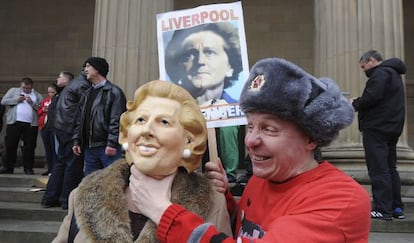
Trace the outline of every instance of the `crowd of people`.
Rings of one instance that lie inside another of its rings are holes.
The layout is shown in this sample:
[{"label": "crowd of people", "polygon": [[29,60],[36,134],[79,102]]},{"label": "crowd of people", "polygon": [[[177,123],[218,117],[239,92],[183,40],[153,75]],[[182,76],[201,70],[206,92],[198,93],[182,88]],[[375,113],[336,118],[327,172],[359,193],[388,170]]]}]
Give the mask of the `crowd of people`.
[{"label": "crowd of people", "polygon": [[48,95],[44,100],[40,93],[33,88],[34,82],[29,78],[23,78],[20,88],[10,88],[0,102],[4,107],[8,107],[5,141],[5,153],[4,160],[0,169],[0,174],[13,174],[16,163],[18,147],[22,139],[22,159],[25,174],[34,174],[34,154],[38,132],[39,130],[44,146],[47,169],[43,174],[49,176],[46,190],[41,203],[42,207],[61,207],[67,210],[69,194],[80,182],[84,176],[107,166],[121,157],[121,147],[118,143],[119,129],[119,118],[126,109],[126,97],[120,88],[105,78],[110,68],[105,58],[95,57],[89,57],[84,63],[80,74],[76,79],[72,73],[65,71],[60,72],[55,83],[48,86]]},{"label": "crowd of people", "polygon": [[[60,207],[69,210],[53,242],[251,242],[256,238],[264,242],[367,242],[371,219],[391,220],[404,218],[399,176],[396,167],[396,144],[403,128],[405,115],[404,90],[401,78],[406,69],[403,62],[395,57],[384,61],[378,51],[369,51],[362,56],[359,63],[369,79],[361,97],[346,99],[335,82],[328,78],[316,78],[293,63],[279,58],[268,58],[260,60],[253,66],[245,83],[238,101],[247,118],[246,133],[244,140],[251,168],[245,190],[240,199],[236,200],[229,189],[234,168],[225,161],[205,162],[204,174],[199,173],[207,147],[207,133],[206,122],[199,108],[210,93],[198,75],[173,76],[175,82],[151,81],[137,88],[133,100],[127,101],[121,88],[106,79],[110,67],[104,58],[91,57],[84,61],[80,75],[75,78],[70,72],[60,72],[56,83],[48,87],[48,96],[44,99],[33,87],[33,80],[23,77],[20,88],[11,88],[1,100],[1,104],[8,107],[5,143],[6,155],[0,173],[14,173],[18,146],[23,141],[23,165],[25,174],[33,174],[35,139],[39,130],[44,144],[49,180],[41,203],[42,207]],[[327,161],[315,156],[323,146],[327,146],[337,137],[340,130],[348,126],[354,120],[354,112],[358,112],[359,127],[362,133],[368,171],[372,184],[373,204],[366,190],[350,177]],[[208,66],[205,55],[205,44],[194,44],[195,40],[216,39],[214,48],[227,62],[221,66],[236,70],[224,48],[229,46],[215,28],[202,29],[181,35],[178,48],[186,48],[187,57],[176,60],[187,62],[187,73],[197,74],[196,67]],[[218,78],[221,88],[220,95],[210,99],[222,99],[227,71]],[[232,156],[239,152],[230,149]]]}]

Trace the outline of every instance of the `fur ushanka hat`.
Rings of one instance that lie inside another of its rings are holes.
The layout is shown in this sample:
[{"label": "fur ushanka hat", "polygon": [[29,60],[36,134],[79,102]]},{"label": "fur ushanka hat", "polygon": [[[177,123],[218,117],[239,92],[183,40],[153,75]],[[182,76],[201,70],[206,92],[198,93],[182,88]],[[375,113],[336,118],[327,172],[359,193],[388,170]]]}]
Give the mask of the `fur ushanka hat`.
[{"label": "fur ushanka hat", "polygon": [[283,59],[275,58],[268,58],[259,61],[254,65],[245,84],[240,97],[240,106],[245,113],[252,112],[260,112],[272,114],[278,117],[295,123],[315,142],[320,146],[325,146],[331,143],[334,138],[338,135],[339,130],[347,126],[352,122],[354,115],[354,111],[351,105],[348,101],[341,93],[339,88],[335,82],[328,78],[320,78],[318,79],[307,73],[298,66]]}]

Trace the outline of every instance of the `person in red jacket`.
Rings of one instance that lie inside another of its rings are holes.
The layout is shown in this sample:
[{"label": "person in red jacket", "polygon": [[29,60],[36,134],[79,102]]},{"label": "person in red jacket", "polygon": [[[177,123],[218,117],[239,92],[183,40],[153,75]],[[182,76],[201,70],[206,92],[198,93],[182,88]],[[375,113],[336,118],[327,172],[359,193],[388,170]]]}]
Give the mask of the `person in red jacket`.
[{"label": "person in red jacket", "polygon": [[237,204],[229,192],[226,175],[221,165],[210,162],[206,164],[206,174],[214,184],[218,191],[225,193],[227,199],[229,212],[235,217],[234,238],[226,235],[211,224],[204,222],[200,216],[185,209],[180,205],[169,200],[172,176],[159,180],[146,176],[131,166],[130,190],[133,203],[129,210],[138,211],[145,215],[158,225],[157,233],[159,242],[367,242],[370,228],[370,199],[367,191],[350,177],[327,161],[318,162],[313,158],[314,149],[329,145],[342,129],[349,125],[353,119],[353,108],[349,102],[341,93],[335,82],[328,78],[315,78],[294,64],[283,59],[269,58],[260,61],[254,65],[242,91],[239,103],[247,118],[247,129],[245,143],[252,162],[253,174]]},{"label": "person in red jacket", "polygon": [[57,93],[57,86],[54,82],[53,84],[49,85],[47,90],[48,96],[41,102],[38,110],[37,111],[39,117],[38,122],[38,128],[41,134],[42,139],[44,146],[46,162],[47,162],[47,170],[41,175],[48,175],[52,170],[54,155],[54,150],[53,133],[44,128],[47,122],[48,116],[47,118],[48,108],[52,101],[53,96]]}]

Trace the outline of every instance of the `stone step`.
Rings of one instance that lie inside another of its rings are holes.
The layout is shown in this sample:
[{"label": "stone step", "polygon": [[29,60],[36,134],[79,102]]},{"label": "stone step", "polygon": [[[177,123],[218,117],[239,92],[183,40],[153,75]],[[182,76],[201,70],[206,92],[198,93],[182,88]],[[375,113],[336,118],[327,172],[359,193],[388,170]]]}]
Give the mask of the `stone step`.
[{"label": "stone step", "polygon": [[14,202],[0,202],[0,218],[3,219],[27,220],[42,221],[62,221],[64,217],[67,213],[67,210],[64,210],[59,207],[47,208],[42,208],[40,203],[15,202]]},{"label": "stone step", "polygon": [[[409,198],[414,198],[414,185],[402,185],[401,188],[401,193],[402,197]],[[362,186],[366,189],[368,193],[372,196],[372,194],[371,185],[367,185],[363,184]]]},{"label": "stone step", "polygon": [[42,188],[30,187],[0,187],[0,202],[22,202],[37,203],[40,205],[44,192],[42,191],[36,191],[39,190],[43,190]]},{"label": "stone step", "polygon": [[8,186],[15,187],[46,187],[46,186],[48,178],[49,177],[40,175],[40,171],[39,170],[39,174],[29,175],[24,174],[23,172],[23,168],[17,168],[14,170],[14,174],[0,174],[0,187],[10,187]]},{"label": "stone step", "polygon": [[414,233],[381,233],[371,232],[369,236],[369,243],[412,243],[414,238]]},{"label": "stone step", "polygon": [[[370,180],[368,174],[369,173],[365,170],[344,170],[344,172],[353,178],[361,184],[365,185],[366,184],[370,184]],[[406,185],[414,185],[414,172],[410,171],[401,171],[399,172],[401,183],[401,184]]]},{"label": "stone step", "polygon": [[[41,207],[40,203],[48,177],[37,175],[27,175],[23,174],[23,170],[15,170],[15,174],[7,175],[0,175],[0,242],[10,243],[21,242],[49,242],[54,238],[63,219],[67,211],[58,207],[45,209]],[[409,237],[414,236],[414,186],[410,180],[406,180],[402,190],[404,196],[403,200],[406,205],[405,213],[406,219],[388,222],[380,220],[372,220],[371,225],[370,242],[382,243],[389,242],[382,236],[392,234],[397,238],[391,242],[412,242],[410,241],[399,241],[397,240],[414,239]],[[364,177],[362,172],[357,177],[361,184],[370,192],[370,187]],[[242,188],[238,188],[238,193],[241,193]],[[237,188],[235,186],[232,191]]]},{"label": "stone step", "polygon": [[15,187],[45,187],[47,183],[48,177],[46,176],[35,175],[15,174],[1,174],[0,177],[0,187],[10,187],[8,186]]},{"label": "stone step", "polygon": [[371,232],[386,233],[413,233],[414,235],[414,200],[410,199],[402,198],[405,202],[405,209],[404,211],[405,219],[394,219],[391,221],[386,221],[382,220],[374,219],[371,220]]},{"label": "stone step", "polygon": [[0,242],[7,243],[18,243],[22,242],[39,243],[50,243],[57,233],[60,226],[61,222],[55,221],[38,221],[24,220],[4,219],[0,219]]}]

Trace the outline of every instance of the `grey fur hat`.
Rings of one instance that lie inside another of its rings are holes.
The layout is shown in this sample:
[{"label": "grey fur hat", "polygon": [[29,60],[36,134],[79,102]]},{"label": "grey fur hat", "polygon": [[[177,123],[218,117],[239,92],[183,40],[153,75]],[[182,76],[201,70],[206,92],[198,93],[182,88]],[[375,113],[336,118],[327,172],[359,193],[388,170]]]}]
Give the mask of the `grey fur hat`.
[{"label": "grey fur hat", "polygon": [[283,59],[275,58],[267,58],[259,61],[254,65],[245,84],[240,97],[240,106],[245,113],[254,112],[260,112],[272,114],[278,117],[295,123],[315,142],[320,146],[325,146],[331,143],[334,138],[338,135],[339,130],[346,127],[353,121],[354,111],[351,105],[348,101],[341,93],[339,88],[335,82],[328,78],[316,78],[306,72],[296,65]]}]

